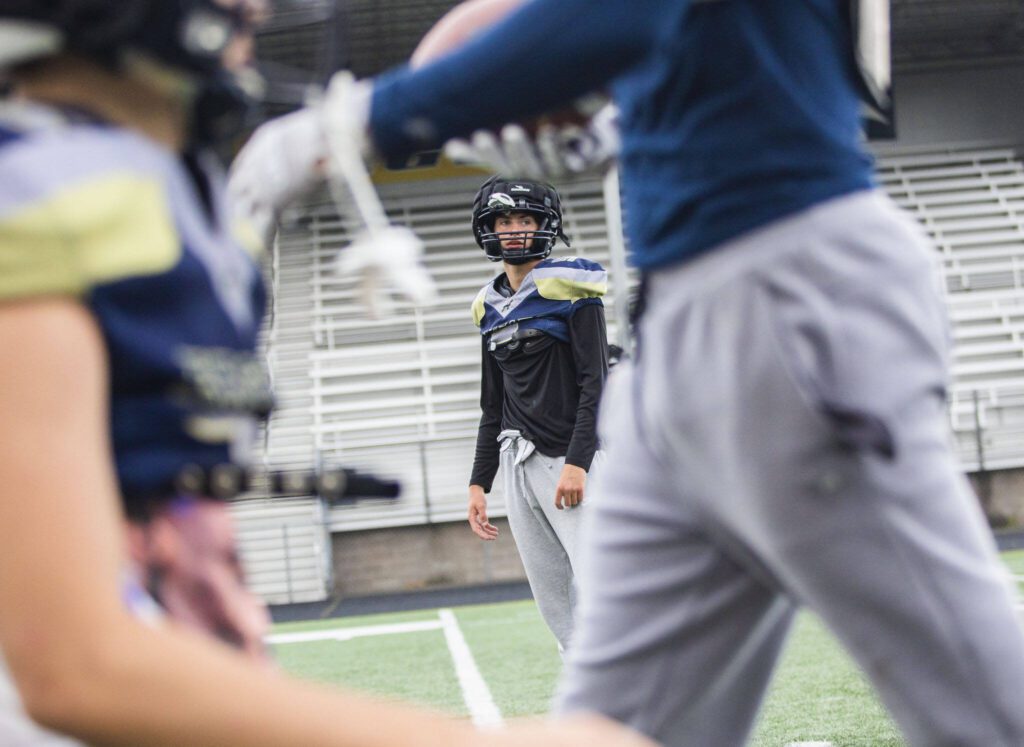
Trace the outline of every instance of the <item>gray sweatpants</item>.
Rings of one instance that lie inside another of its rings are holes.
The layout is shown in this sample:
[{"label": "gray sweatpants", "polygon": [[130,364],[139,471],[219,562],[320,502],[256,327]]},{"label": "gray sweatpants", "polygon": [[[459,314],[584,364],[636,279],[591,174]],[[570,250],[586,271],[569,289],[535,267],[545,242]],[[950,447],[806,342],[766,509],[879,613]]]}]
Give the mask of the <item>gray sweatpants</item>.
[{"label": "gray sweatpants", "polygon": [[699,259],[652,275],[636,366],[621,365],[611,374],[599,424],[607,457],[587,519],[578,573],[580,592],[576,635],[557,700],[558,711],[597,710],[625,722],[669,745],[731,747],[745,743],[796,607],[804,604],[822,617],[864,670],[912,745],[991,747],[1024,746],[1024,636],[1015,617],[1010,587],[980,510],[951,453],[943,393],[947,367],[946,313],[935,288],[930,250],[918,227],[876,192],[832,201],[721,246]]},{"label": "gray sweatpants", "polygon": [[571,637],[576,596],[574,570],[580,523],[584,504],[571,508],[557,509],[554,503],[556,487],[564,464],[564,457],[550,457],[536,451],[532,443],[521,437],[517,431],[503,431],[498,438],[501,442],[500,463],[509,523],[535,600],[542,617],[557,640],[560,650],[567,651]]}]

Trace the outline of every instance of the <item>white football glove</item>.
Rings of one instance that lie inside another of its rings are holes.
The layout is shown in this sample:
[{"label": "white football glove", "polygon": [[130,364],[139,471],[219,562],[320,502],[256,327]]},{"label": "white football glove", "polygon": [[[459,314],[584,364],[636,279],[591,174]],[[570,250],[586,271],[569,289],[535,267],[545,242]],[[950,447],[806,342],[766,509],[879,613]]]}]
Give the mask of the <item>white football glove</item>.
[{"label": "white football glove", "polygon": [[282,211],[322,183],[326,173],[327,146],[317,112],[308,107],[269,121],[257,128],[231,164],[228,183],[229,198],[235,217],[249,222],[267,246],[271,243]]},{"label": "white football glove", "polygon": [[371,318],[387,317],[394,312],[394,306],[391,294],[395,293],[408,299],[418,307],[436,303],[437,297],[434,282],[422,263],[422,241],[409,229],[403,226],[391,225],[380,229],[360,233],[336,258],[334,268],[340,274],[347,277],[357,277],[360,281],[359,299]]},{"label": "white football glove", "polygon": [[457,139],[449,141],[444,148],[445,155],[455,163],[482,165],[499,174],[548,181],[605,168],[618,155],[620,144],[618,125],[618,109],[610,102],[597,112],[585,126],[544,124],[539,127],[536,136],[532,138],[521,125],[506,125],[498,136],[487,130],[476,131],[469,140]]},{"label": "white football glove", "polygon": [[268,245],[271,241],[283,210],[327,180],[338,209],[357,222],[357,239],[340,254],[336,270],[362,278],[363,290],[360,296],[372,316],[392,307],[388,292],[393,289],[419,306],[436,302],[436,286],[422,264],[423,244],[410,230],[390,225],[364,162],[372,153],[367,133],[371,88],[368,82],[355,80],[348,71],[336,74],[322,99],[298,111],[273,119],[256,129],[231,166],[228,189],[234,215],[248,222]]},{"label": "white football glove", "polygon": [[358,81],[346,70],[333,76],[319,109],[321,125],[326,138],[328,158],[328,180],[334,199],[345,214],[356,218],[361,225],[356,238],[338,257],[336,268],[342,274],[359,276],[362,281],[362,301],[372,317],[391,309],[389,290],[394,290],[419,306],[434,304],[437,299],[436,285],[422,263],[423,243],[410,229],[390,224],[367,170],[366,161],[372,151],[367,132],[372,87],[368,81]]}]

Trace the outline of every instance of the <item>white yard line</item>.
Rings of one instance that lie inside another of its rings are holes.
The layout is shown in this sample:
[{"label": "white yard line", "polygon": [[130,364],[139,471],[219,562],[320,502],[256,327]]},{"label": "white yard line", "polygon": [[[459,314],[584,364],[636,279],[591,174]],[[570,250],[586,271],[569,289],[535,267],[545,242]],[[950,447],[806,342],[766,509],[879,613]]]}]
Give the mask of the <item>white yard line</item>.
[{"label": "white yard line", "polygon": [[503,718],[477,666],[470,650],[462,634],[455,616],[450,609],[441,609],[439,613],[440,622],[455,666],[456,673],[472,722],[479,727],[497,727],[503,725]]},{"label": "white yard line", "polygon": [[264,638],[268,644],[281,644],[304,643],[327,640],[343,641],[361,637],[416,632],[442,629],[445,637],[464,699],[474,725],[482,727],[500,727],[503,723],[503,718],[478,668],[458,625],[456,618],[450,609],[441,609],[439,613],[439,619],[386,625],[340,628],[327,630],[273,634]]},{"label": "white yard line", "polygon": [[341,628],[319,631],[274,634],[266,637],[265,641],[270,644],[278,644],[301,643],[323,640],[335,640],[342,641],[360,637],[435,630],[442,627],[442,623],[436,619],[424,621],[372,626]]}]

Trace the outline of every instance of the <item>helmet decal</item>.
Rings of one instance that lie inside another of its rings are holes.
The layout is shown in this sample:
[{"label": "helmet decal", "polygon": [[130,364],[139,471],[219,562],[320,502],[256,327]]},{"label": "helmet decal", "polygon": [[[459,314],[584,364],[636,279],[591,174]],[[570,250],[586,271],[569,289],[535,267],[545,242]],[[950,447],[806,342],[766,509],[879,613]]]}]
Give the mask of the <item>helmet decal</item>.
[{"label": "helmet decal", "polygon": [[487,202],[487,208],[500,210],[504,209],[511,210],[515,209],[516,203],[514,199],[506,193],[496,192],[491,195]]}]

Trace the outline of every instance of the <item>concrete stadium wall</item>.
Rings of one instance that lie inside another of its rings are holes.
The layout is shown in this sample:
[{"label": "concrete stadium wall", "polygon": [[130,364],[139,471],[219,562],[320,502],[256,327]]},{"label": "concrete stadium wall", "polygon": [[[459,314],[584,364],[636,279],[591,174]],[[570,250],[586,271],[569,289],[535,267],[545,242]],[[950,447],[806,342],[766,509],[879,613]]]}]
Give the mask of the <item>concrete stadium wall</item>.
[{"label": "concrete stadium wall", "polygon": [[491,543],[476,538],[465,521],[448,523],[336,533],[332,537],[335,596],[344,597],[435,588],[469,586],[489,583],[525,580],[525,574],[506,519],[492,521],[499,529],[499,538]]},{"label": "concrete stadium wall", "polygon": [[1000,527],[1006,526],[1017,527],[1024,527],[1024,469],[1009,469],[970,475],[972,485],[993,526]]},{"label": "concrete stadium wall", "polygon": [[[335,585],[332,596],[340,598],[437,588],[472,586],[496,582],[525,581],[525,574],[506,519],[496,519],[501,536],[494,542],[480,541],[462,522],[340,533],[333,534],[333,556]],[[970,475],[971,481],[994,525],[1024,527],[1024,469],[988,472],[982,475]]]}]

